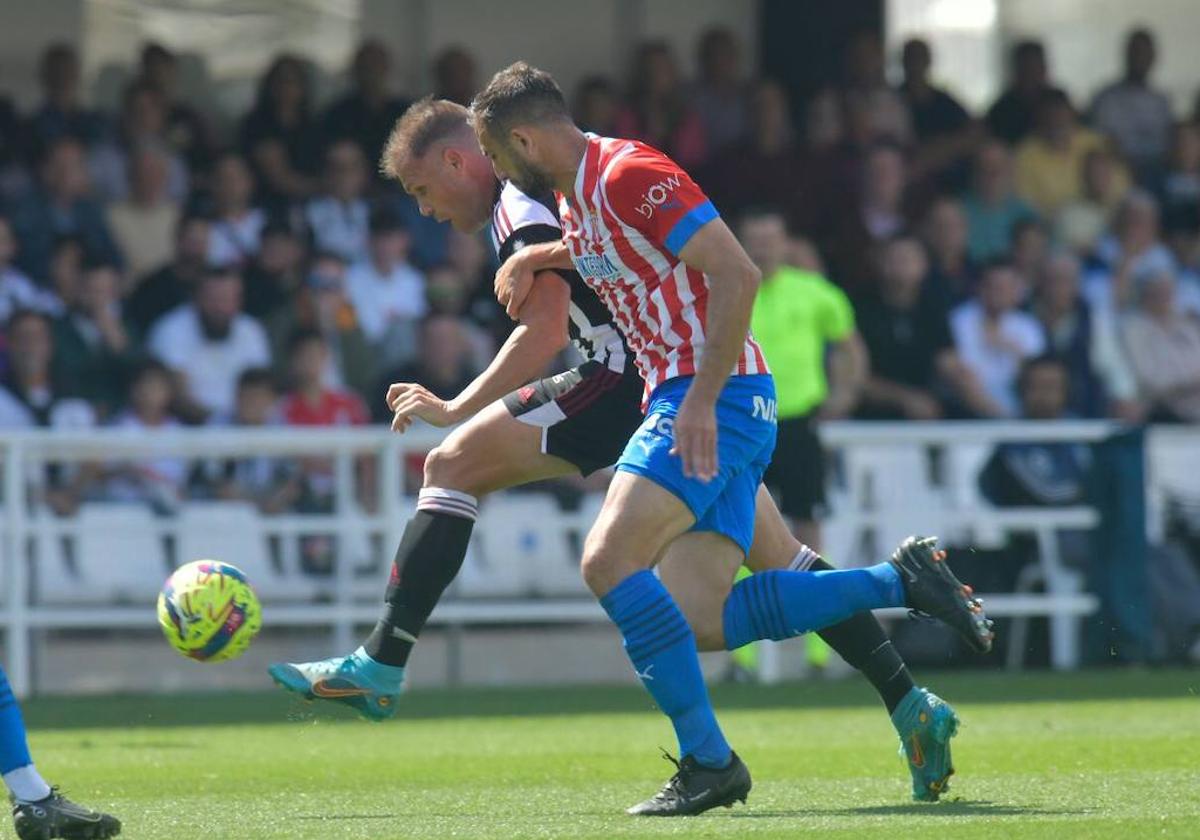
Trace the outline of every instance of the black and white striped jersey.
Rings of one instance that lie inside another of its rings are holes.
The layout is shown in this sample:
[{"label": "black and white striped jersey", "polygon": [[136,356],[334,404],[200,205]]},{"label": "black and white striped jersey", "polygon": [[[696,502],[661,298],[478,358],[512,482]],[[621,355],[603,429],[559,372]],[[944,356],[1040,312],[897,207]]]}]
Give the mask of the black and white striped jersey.
[{"label": "black and white striped jersey", "polygon": [[[570,338],[585,359],[597,361],[616,372],[637,374],[633,355],[629,352],[609,310],[576,272],[571,270],[556,270],[570,288],[569,321],[568,328]],[[492,217],[492,240],[501,264],[523,247],[562,238],[554,197],[535,198],[528,196],[510,182],[505,182],[499,191]]]}]

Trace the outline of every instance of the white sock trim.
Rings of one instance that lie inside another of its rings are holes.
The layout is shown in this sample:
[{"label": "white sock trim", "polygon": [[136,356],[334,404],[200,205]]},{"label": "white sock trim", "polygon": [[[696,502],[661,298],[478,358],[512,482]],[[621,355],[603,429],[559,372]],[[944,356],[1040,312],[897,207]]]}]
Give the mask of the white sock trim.
[{"label": "white sock trim", "polygon": [[3,775],[4,782],[15,798],[22,802],[36,802],[44,799],[52,793],[50,787],[40,775],[33,764],[15,769]]},{"label": "white sock trim", "polygon": [[808,546],[803,546],[793,559],[788,567],[788,571],[808,571],[815,562],[820,559],[820,555]]},{"label": "white sock trim", "polygon": [[417,510],[422,511],[443,513],[464,518],[474,521],[478,518],[478,500],[472,495],[458,491],[433,487],[420,489],[418,496]]}]

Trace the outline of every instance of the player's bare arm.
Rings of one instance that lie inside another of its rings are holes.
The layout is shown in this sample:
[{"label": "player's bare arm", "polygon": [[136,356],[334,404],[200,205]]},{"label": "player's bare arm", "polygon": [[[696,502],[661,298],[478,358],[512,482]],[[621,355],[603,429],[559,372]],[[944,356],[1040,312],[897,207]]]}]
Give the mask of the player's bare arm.
[{"label": "player's bare arm", "polygon": [[386,398],[389,408],[393,413],[392,430],[403,433],[416,418],[438,427],[451,425],[470,417],[519,386],[539,376],[554,357],[568,342],[567,330],[569,287],[554,271],[540,271],[521,311],[521,322],[511,334],[486,370],[452,400],[442,400],[417,383],[394,383],[389,387]]},{"label": "player's bare arm", "polygon": [[510,317],[516,320],[520,317],[521,310],[534,284],[535,274],[543,270],[572,270],[573,266],[568,249],[561,241],[534,244],[520,250],[502,264],[495,275],[494,284],[495,295]]},{"label": "player's bare arm", "polygon": [[707,315],[707,336],[705,348],[694,377],[675,421],[675,451],[683,460],[685,475],[707,481],[715,477],[718,469],[716,439],[716,401],[730,374],[737,364],[748,334],[754,299],[761,279],[761,274],[728,227],[719,217],[702,226],[681,250],[679,256],[685,264],[706,274],[710,282]]},{"label": "player's bare arm", "polygon": [[825,401],[818,410],[818,416],[822,419],[841,419],[849,416],[854,410],[864,389],[869,373],[869,357],[859,332],[855,331],[846,337],[829,345],[828,370],[829,393]]}]

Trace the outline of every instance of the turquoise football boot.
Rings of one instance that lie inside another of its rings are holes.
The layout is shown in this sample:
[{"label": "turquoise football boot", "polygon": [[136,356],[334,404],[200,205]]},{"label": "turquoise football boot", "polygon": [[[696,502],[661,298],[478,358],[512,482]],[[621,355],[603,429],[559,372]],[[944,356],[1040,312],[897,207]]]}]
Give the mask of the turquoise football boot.
[{"label": "turquoise football boot", "polygon": [[936,802],[949,788],[949,777],[955,773],[951,756],[950,739],[956,734],[959,722],[957,715],[949,705],[925,688],[913,687],[892,713],[892,721],[901,738],[901,753],[906,759],[913,781],[913,800]]},{"label": "turquoise football boot", "polygon": [[343,704],[355,709],[362,717],[374,721],[381,721],[394,717],[403,682],[403,669],[374,662],[360,649],[351,655],[304,663],[277,663],[269,666],[268,671],[273,680],[282,687],[309,700],[326,700]]}]

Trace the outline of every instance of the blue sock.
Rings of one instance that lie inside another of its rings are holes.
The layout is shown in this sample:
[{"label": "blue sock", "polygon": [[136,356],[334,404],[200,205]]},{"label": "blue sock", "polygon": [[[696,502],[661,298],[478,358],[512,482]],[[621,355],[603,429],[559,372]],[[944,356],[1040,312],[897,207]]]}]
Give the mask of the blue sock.
[{"label": "blue sock", "polygon": [[691,755],[701,764],[710,767],[726,767],[731,759],[731,750],[716,721],[702,676],[694,635],[668,592],[652,572],[644,570],[627,577],[599,601],[622,634],[627,653],[644,685],[661,709],[672,720],[678,740],[681,757]]},{"label": "blue sock", "polygon": [[723,619],[727,650],[734,650],[753,641],[765,639],[780,640],[827,627],[865,610],[905,605],[903,584],[898,573],[890,563],[882,563],[868,568],[812,572],[799,572],[775,570],[754,574],[736,583],[725,603]]},{"label": "blue sock", "polygon": [[13,770],[32,764],[27,742],[26,733],[21,713],[4,672],[0,667],[0,774],[6,774]]},{"label": "blue sock", "polygon": [[377,686],[391,693],[398,694],[401,690],[405,673],[405,667],[389,665],[378,662],[367,654],[365,647],[361,647],[355,651],[354,655],[359,661],[359,670]]}]

